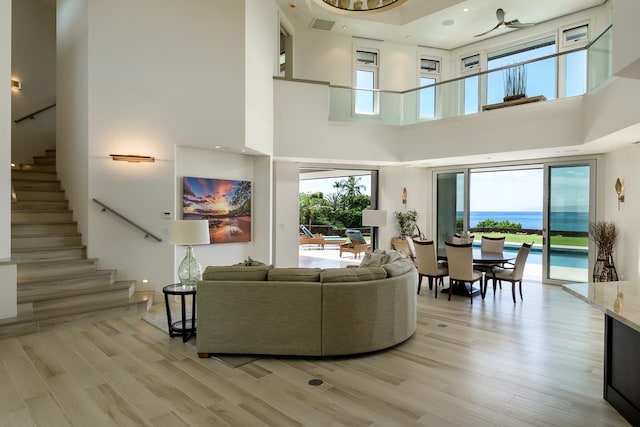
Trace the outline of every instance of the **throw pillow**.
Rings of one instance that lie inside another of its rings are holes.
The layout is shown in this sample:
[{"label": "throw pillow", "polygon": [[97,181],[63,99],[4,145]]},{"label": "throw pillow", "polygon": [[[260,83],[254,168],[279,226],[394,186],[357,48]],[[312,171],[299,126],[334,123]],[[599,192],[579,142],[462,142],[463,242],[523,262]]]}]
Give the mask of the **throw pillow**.
[{"label": "throw pillow", "polygon": [[322,270],[321,277],[321,282],[326,283],[354,282],[383,279],[387,277],[387,273],[385,269],[381,267],[365,267],[361,268],[331,268]]},{"label": "throw pillow", "polygon": [[406,258],[402,258],[392,263],[388,263],[382,266],[386,271],[389,277],[393,277],[401,275],[406,273],[413,268],[415,268],[413,264],[410,260]]},{"label": "throw pillow", "polygon": [[373,253],[368,252],[365,255],[359,267],[381,266],[389,262],[389,255],[382,253]]}]

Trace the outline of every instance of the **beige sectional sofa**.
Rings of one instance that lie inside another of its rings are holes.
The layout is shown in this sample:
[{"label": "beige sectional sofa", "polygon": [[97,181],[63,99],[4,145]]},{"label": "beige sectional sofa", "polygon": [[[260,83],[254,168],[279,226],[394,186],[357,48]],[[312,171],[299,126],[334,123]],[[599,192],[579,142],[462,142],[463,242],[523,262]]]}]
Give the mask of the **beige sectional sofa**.
[{"label": "beige sectional sofa", "polygon": [[201,357],[208,357],[210,353],[321,356],[346,355],[380,350],[402,342],[416,331],[417,271],[408,259],[390,254],[393,259],[385,258],[386,254],[368,254],[362,264],[370,264],[364,267],[331,269],[303,268],[271,268],[263,265],[253,266],[211,266],[206,268],[197,290],[197,351]]}]

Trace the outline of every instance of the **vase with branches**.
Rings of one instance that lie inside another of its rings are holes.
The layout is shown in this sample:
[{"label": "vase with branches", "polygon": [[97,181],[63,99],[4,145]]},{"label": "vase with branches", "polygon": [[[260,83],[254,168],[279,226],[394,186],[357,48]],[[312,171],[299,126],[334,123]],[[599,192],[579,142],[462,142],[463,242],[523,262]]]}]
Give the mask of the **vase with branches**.
[{"label": "vase with branches", "polygon": [[596,245],[597,249],[597,257],[594,265],[593,278],[593,282],[617,281],[618,277],[613,258],[613,249],[617,243],[619,238],[618,231],[614,223],[606,221],[599,221],[590,223],[589,230],[589,235]]},{"label": "vase with branches", "polygon": [[526,97],[527,74],[525,65],[517,65],[504,70],[503,74],[504,82],[504,91],[505,95],[503,99],[505,102]]}]

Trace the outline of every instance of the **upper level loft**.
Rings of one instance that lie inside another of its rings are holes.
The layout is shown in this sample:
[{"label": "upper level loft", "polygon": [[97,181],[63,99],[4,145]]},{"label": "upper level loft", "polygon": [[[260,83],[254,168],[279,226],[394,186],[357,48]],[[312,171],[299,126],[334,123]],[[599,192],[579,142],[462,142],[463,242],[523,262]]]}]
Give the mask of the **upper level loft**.
[{"label": "upper level loft", "polygon": [[[275,80],[275,125],[274,154],[278,159],[310,162],[350,163],[357,158],[361,163],[432,166],[570,156],[607,152],[620,143],[629,143],[617,132],[640,121],[617,113],[639,89],[637,81],[623,82],[612,74],[614,37],[612,25],[593,35],[584,21],[514,44],[482,49],[470,55],[458,52],[445,59],[419,53],[417,63],[418,87],[406,90],[381,90],[375,86],[381,79],[382,50],[359,48],[360,41],[353,41],[353,86],[296,80]],[[506,91],[523,86],[525,98],[505,102]],[[514,104],[520,105],[514,108],[499,108]]]}]

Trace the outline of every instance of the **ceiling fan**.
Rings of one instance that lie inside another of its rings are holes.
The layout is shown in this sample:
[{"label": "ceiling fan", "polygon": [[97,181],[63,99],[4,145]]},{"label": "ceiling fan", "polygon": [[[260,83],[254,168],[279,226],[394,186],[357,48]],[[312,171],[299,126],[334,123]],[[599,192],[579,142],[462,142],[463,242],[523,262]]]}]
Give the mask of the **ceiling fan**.
[{"label": "ceiling fan", "polygon": [[501,8],[496,9],[496,16],[498,21],[497,25],[489,30],[479,34],[478,34],[473,37],[479,37],[487,34],[501,27],[510,28],[521,28],[530,27],[536,25],[533,23],[522,23],[517,19],[509,21],[504,20],[506,12]]}]

